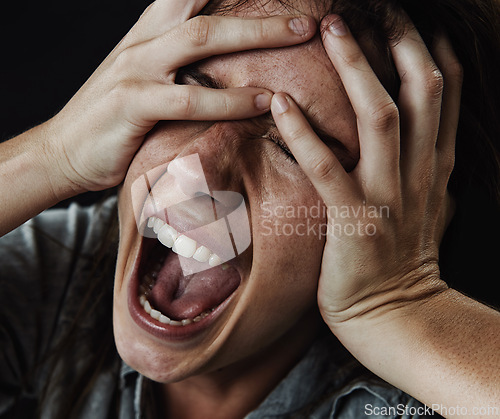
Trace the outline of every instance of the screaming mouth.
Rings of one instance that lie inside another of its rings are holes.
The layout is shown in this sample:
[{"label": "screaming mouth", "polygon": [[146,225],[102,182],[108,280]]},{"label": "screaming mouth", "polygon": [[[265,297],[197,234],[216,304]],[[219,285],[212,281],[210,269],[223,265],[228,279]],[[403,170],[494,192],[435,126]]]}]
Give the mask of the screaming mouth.
[{"label": "screaming mouth", "polygon": [[[226,263],[222,264],[222,260],[214,252],[202,245],[198,245],[196,241],[178,232],[172,227],[156,217],[151,217],[148,221],[147,227],[153,230],[157,238],[153,239],[144,238],[143,249],[139,271],[139,280],[138,295],[139,301],[145,312],[153,319],[165,325],[180,327],[199,322],[208,316],[234,293],[241,283],[241,277],[238,271],[232,266]],[[200,264],[204,264],[204,270],[196,269],[194,274],[185,275],[181,263],[181,259],[183,266],[196,264],[198,268]]]}]

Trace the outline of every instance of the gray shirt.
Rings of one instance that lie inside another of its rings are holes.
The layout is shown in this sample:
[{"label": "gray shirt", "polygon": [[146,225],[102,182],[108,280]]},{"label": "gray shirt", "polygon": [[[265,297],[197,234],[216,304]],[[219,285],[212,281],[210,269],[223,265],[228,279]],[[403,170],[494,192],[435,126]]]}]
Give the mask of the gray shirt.
[{"label": "gray shirt", "polygon": [[[38,406],[42,418],[53,418],[59,400],[65,396],[66,382],[82,367],[78,360],[84,358],[86,354],[73,354],[73,360],[55,365],[65,373],[64,378],[45,388],[51,370],[43,361],[73,323],[91,273],[91,262],[113,214],[116,200],[110,199],[101,206],[83,207],[73,204],[67,209],[54,209],[46,211],[0,239],[0,417],[34,417]],[[247,419],[276,418],[415,418],[430,416],[432,412],[419,402],[376,377],[360,365],[330,333],[317,340],[302,359],[255,410],[247,415]],[[84,419],[96,419],[114,417],[125,419],[149,417],[144,397],[152,383],[128,366],[114,352],[114,361],[94,379],[77,417]],[[96,321],[90,314],[78,326],[91,334]],[[41,404],[41,395],[45,390],[46,396]]]}]

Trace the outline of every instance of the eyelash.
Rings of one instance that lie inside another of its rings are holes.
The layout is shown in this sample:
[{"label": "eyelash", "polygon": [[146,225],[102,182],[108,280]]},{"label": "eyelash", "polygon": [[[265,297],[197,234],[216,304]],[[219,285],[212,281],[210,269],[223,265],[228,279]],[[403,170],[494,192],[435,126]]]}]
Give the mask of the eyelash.
[{"label": "eyelash", "polygon": [[269,132],[265,137],[273,142],[281,149],[287,160],[293,163],[297,163],[296,159],[295,158],[285,143],[280,136],[273,132]]}]

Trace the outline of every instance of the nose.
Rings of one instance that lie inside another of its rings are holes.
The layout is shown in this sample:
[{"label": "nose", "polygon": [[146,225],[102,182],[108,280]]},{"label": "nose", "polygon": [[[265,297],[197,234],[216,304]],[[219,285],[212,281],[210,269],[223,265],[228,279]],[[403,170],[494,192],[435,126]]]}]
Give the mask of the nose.
[{"label": "nose", "polygon": [[193,239],[204,244],[213,250],[222,261],[228,261],[247,249],[251,242],[251,234],[246,204],[242,194],[234,190],[240,182],[238,142],[240,138],[235,130],[230,129],[231,125],[222,123],[225,129],[219,129],[217,124],[200,136],[185,144],[180,153],[168,164],[166,177],[162,178],[153,188],[151,194],[159,207],[164,209],[168,223],[180,232],[184,232]]},{"label": "nose", "polygon": [[210,192],[198,152],[181,158],[177,158],[171,161],[168,166],[167,172],[175,178],[175,182],[180,188],[184,194],[190,197],[195,197],[201,195],[210,195]]},{"label": "nose", "polygon": [[[177,230],[214,251],[223,261],[227,261],[246,250],[251,242],[251,232],[245,199],[241,193],[243,175],[246,171],[240,147],[244,137],[231,123],[217,123],[197,137],[178,144],[176,158],[158,168],[153,169],[144,175],[149,181],[138,180],[137,203],[141,203],[140,197],[147,193],[145,205],[145,218],[153,215],[161,218]],[[144,229],[144,235],[151,234],[151,238],[157,237],[152,230]],[[138,226],[143,222],[142,218],[138,218]]]},{"label": "nose", "polygon": [[185,142],[178,150],[176,157],[169,163],[168,174],[174,176],[185,196],[194,197],[206,194],[213,196],[212,192],[228,190],[239,191],[243,174],[246,170],[243,157],[242,146],[247,140],[243,131],[237,121],[221,121],[213,124],[205,131]]},{"label": "nose", "polygon": [[238,134],[232,127],[231,123],[219,123],[214,126],[203,135],[189,143],[176,158],[169,163],[167,172],[174,180],[175,184],[186,197],[193,199],[193,202],[200,202],[204,198],[212,198],[214,205],[214,209],[218,218],[222,218],[240,206],[243,199],[242,195],[234,192],[235,185],[238,181],[237,159],[239,154],[237,150]]}]

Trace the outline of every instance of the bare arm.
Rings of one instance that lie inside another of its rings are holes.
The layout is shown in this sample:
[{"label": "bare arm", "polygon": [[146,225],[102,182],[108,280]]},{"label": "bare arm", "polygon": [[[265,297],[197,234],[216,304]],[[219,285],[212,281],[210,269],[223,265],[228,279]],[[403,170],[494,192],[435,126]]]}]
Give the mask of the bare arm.
[{"label": "bare arm", "polygon": [[445,417],[500,417],[500,313],[449,288],[432,297],[403,305],[397,300],[387,304],[378,312],[374,312],[345,323],[336,323],[332,330],[352,354],[379,376],[423,402]]},{"label": "bare arm", "polygon": [[0,215],[0,236],[10,231],[47,208],[66,198],[70,197],[77,193],[57,169],[58,163],[46,140],[44,126],[38,126],[11,140],[0,144]]}]

